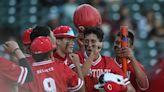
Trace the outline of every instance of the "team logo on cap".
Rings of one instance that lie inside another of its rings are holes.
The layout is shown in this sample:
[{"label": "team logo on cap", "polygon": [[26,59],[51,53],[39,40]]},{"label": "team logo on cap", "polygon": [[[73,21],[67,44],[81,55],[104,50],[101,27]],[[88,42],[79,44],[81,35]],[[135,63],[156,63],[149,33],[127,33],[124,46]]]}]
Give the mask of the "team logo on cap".
[{"label": "team logo on cap", "polygon": [[108,84],[107,87],[109,90],[112,90],[112,85],[110,84]]}]

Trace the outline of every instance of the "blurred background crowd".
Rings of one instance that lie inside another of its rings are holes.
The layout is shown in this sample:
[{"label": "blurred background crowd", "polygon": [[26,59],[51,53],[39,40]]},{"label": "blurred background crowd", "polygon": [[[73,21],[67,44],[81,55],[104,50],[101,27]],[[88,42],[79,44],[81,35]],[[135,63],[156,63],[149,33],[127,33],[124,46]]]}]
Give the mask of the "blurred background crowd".
[{"label": "blurred background crowd", "polygon": [[[68,25],[72,27],[77,34],[76,28],[73,23],[73,14],[78,5],[85,3],[91,4],[93,6],[98,9],[101,14],[103,20],[103,24],[101,26],[105,34],[104,45],[103,49],[101,53],[104,55],[108,55],[113,56],[113,44],[115,33],[121,28],[119,27],[124,25],[129,27],[129,28],[134,30],[136,39],[134,44],[135,44],[134,53],[138,60],[143,64],[148,75],[151,74],[150,79],[155,74],[159,73],[158,67],[159,68],[164,60],[164,17],[163,19],[164,13],[164,0],[0,0],[0,44],[1,44],[5,41],[10,39],[14,39],[21,43],[21,36],[24,30],[30,27],[32,27],[38,24],[50,26],[52,29],[60,25]],[[10,58],[5,53],[1,45],[0,47],[0,55]],[[154,73],[152,76],[152,71]]]}]

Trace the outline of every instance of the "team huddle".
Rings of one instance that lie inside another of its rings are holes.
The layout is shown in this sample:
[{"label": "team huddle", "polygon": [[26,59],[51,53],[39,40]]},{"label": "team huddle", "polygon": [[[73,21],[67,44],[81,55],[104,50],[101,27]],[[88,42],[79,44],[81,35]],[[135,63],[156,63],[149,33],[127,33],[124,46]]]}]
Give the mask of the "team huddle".
[{"label": "team huddle", "polygon": [[[0,67],[0,78],[4,81],[0,81],[0,92],[12,92],[12,87],[15,83],[19,84],[18,88],[18,92],[81,92],[140,92],[147,89],[149,87],[149,83],[146,75],[144,71],[144,67],[137,61],[132,51],[134,39],[134,35],[132,31],[128,29],[128,47],[120,47],[121,38],[122,36],[120,32],[117,33],[113,48],[115,53],[115,57],[105,56],[100,53],[103,46],[103,38],[104,34],[102,29],[98,26],[101,25],[101,18],[96,9],[89,5],[83,4],[77,8],[74,17],[74,21],[79,33],[77,37],[71,27],[64,25],[59,26],[51,30],[48,26],[38,25],[32,28],[25,30],[22,36],[22,42],[24,47],[22,51],[20,49],[17,43],[13,41],[9,41],[4,44],[5,49],[12,55],[18,59],[18,65],[1,57]],[[125,74],[122,69],[122,59],[123,57],[127,58],[127,71]],[[79,46],[79,50],[74,51],[75,40]],[[92,16],[95,15],[94,20],[87,16]],[[90,13],[92,14],[82,14],[86,12]]]}]

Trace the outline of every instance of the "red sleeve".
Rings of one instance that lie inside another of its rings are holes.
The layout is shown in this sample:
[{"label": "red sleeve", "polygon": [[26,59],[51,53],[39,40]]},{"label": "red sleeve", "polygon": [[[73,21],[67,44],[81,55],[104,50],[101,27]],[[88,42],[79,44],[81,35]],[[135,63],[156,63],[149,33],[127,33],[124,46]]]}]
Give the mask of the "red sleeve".
[{"label": "red sleeve", "polygon": [[119,75],[123,76],[125,84],[126,85],[128,85],[130,82],[127,76],[126,77],[126,73],[125,75],[122,70],[115,62],[113,58],[109,57],[108,59],[110,59],[105,61],[110,62],[109,67],[111,67],[112,71],[111,72],[115,74],[119,74]]},{"label": "red sleeve", "polygon": [[10,61],[4,58],[0,57],[0,65],[1,69],[0,67],[1,76],[2,75],[8,80],[21,84],[23,84],[25,81],[27,74],[28,70],[27,72],[27,68],[21,67]]},{"label": "red sleeve", "polygon": [[68,65],[70,69],[76,68],[75,67],[75,66],[71,60],[69,58],[67,64]]},{"label": "red sleeve", "polygon": [[68,89],[71,91],[75,91],[79,90],[82,86],[83,85],[83,81],[79,78],[78,77],[74,71],[69,68],[69,67],[65,65],[65,69],[64,70],[66,74],[67,72],[66,76],[67,75]]}]

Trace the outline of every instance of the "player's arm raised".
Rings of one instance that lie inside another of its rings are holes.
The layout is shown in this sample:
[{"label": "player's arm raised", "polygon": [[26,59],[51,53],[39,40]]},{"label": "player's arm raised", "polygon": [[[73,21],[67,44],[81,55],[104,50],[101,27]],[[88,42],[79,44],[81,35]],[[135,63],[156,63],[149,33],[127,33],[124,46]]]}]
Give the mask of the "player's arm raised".
[{"label": "player's arm raised", "polygon": [[128,58],[131,62],[134,69],[135,74],[137,83],[138,83],[139,87],[143,90],[144,90],[148,89],[149,85],[149,82],[147,76],[144,72],[143,69],[142,70],[138,62],[134,56],[132,52],[131,48],[125,47],[127,48],[123,48],[123,52],[124,54],[123,55]]},{"label": "player's arm raised", "polygon": [[33,76],[31,68],[29,64],[25,58],[24,54],[23,53],[16,42],[14,41],[7,41],[6,43],[5,41],[4,47],[8,52],[13,54],[19,61],[20,62],[18,62],[20,66],[22,66],[26,68],[28,72],[27,71],[27,76],[25,80],[25,82],[28,82],[32,80],[33,78]]},{"label": "player's arm raised", "polygon": [[93,48],[91,53],[89,57],[87,58],[85,63],[83,64],[82,69],[83,76],[87,75],[88,72],[92,65],[93,60],[97,57],[94,56],[101,51],[102,46],[102,42],[96,42],[95,45],[92,46]]},{"label": "player's arm raised", "polygon": [[[73,53],[72,53],[70,54],[69,55],[69,56],[71,60],[75,66],[75,70],[78,75],[79,78],[84,81],[84,79],[81,69],[80,64],[80,60],[78,55]],[[85,85],[81,86],[83,87],[77,92],[85,92]]]}]

